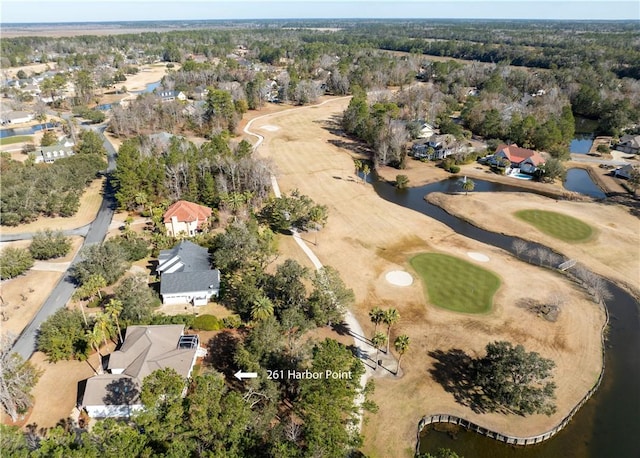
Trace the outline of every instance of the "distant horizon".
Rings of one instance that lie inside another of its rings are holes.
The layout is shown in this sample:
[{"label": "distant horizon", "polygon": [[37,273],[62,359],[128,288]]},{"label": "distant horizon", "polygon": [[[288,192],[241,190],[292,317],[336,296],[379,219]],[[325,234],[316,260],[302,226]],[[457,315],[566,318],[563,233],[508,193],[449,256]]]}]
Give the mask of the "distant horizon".
[{"label": "distant horizon", "polygon": [[550,21],[640,21],[640,3],[636,0],[607,1],[603,0],[535,0],[451,0],[447,1],[407,0],[274,0],[191,0],[180,2],[173,0],[111,0],[69,0],[65,1],[21,0],[3,0],[0,6],[0,25],[39,24],[65,24],[180,21],[339,20],[392,20],[396,19],[471,20],[527,20]]}]

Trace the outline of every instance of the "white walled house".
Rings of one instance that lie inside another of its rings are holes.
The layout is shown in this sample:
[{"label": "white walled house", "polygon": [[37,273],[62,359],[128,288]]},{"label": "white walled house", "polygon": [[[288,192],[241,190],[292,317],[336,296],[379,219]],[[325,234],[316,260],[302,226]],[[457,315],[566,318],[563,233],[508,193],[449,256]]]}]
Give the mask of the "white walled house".
[{"label": "white walled house", "polygon": [[163,220],[168,236],[181,236],[179,235],[191,236],[195,235],[205,224],[212,215],[212,210],[208,207],[183,200],[179,200],[171,205],[163,215]]},{"label": "white walled house", "polygon": [[108,373],[94,376],[87,380],[82,402],[82,406],[91,418],[104,418],[108,417],[127,418],[144,408],[139,398],[144,378],[158,369],[171,368],[186,379],[190,377],[197,358],[205,354],[206,350],[200,347],[198,335],[184,335],[184,325],[159,325],[155,326],[129,326],[126,330],[125,340],[120,348],[109,356]]},{"label": "white walled house", "polygon": [[161,251],[158,258],[157,272],[160,276],[160,294],[164,305],[190,303],[195,306],[206,305],[211,298],[219,294],[220,286],[220,271],[216,269],[211,269],[209,259],[208,250],[189,241],[183,241],[174,248]]}]

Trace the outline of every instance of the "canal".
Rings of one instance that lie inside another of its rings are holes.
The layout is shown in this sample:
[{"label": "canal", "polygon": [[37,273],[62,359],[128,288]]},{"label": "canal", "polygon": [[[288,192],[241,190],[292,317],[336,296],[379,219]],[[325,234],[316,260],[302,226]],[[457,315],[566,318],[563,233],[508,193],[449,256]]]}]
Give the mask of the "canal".
[{"label": "canal", "polygon": [[[602,383],[598,391],[578,412],[568,426],[552,438],[538,445],[525,447],[511,446],[460,428],[456,431],[441,432],[436,424],[428,427],[421,433],[420,448],[421,452],[434,452],[443,447],[448,448],[467,458],[548,458],[561,457],[566,458],[637,457],[640,449],[639,419],[640,415],[640,359],[637,355],[640,348],[640,321],[639,304],[631,295],[612,283],[607,282],[613,298],[606,302],[610,317],[605,356],[605,370]],[[423,197],[432,192],[460,192],[460,179],[456,178],[423,186],[399,191],[389,184],[375,180],[373,184],[378,194],[387,200],[422,213],[443,223],[463,236],[513,252],[512,245],[515,238],[484,230],[447,213],[440,208],[426,202]],[[474,179],[476,185],[474,192],[499,192],[528,191],[521,188]]]}]

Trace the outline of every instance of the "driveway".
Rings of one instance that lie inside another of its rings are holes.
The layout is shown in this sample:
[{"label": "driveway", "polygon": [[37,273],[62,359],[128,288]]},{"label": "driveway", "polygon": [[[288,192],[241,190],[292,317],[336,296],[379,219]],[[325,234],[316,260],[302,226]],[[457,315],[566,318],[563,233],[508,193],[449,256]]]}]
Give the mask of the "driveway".
[{"label": "driveway", "polygon": [[[26,361],[36,349],[36,339],[38,330],[41,324],[58,310],[64,307],[70,299],[74,292],[76,287],[69,274],[69,269],[65,273],[35,316],[20,335],[13,346],[13,350],[22,356]],[[102,204],[94,221],[87,226],[73,230],[85,231],[85,238],[82,247],[102,242],[106,235],[117,205],[112,185],[108,178],[105,187]],[[103,135],[106,125],[90,127],[103,137],[103,145],[107,151],[108,161],[108,172],[115,170],[115,157],[116,151]],[[78,253],[71,262],[69,268],[82,259]],[[20,234],[11,237],[22,236],[28,238],[28,234]]]}]

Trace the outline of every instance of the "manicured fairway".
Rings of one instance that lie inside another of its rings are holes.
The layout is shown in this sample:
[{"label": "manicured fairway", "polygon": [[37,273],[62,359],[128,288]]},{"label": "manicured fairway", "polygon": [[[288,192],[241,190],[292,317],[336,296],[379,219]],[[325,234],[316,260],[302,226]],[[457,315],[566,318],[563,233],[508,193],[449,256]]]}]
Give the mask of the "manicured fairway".
[{"label": "manicured fairway", "polygon": [[568,242],[582,242],[587,240],[593,235],[593,228],[585,223],[573,217],[555,212],[538,210],[520,210],[515,213],[516,217],[532,225],[542,232],[555,238]]},{"label": "manicured fairway", "polygon": [[443,254],[431,253],[418,254],[411,259],[410,263],[425,284],[428,296],[428,301],[440,307],[459,312],[470,313],[483,313],[491,310],[493,296],[500,285],[500,280],[498,276],[491,272],[461,259]]}]

